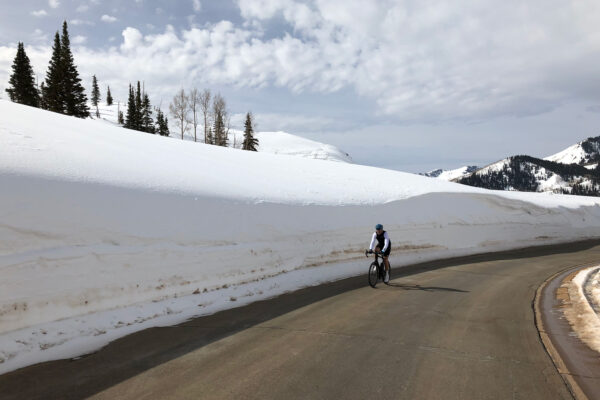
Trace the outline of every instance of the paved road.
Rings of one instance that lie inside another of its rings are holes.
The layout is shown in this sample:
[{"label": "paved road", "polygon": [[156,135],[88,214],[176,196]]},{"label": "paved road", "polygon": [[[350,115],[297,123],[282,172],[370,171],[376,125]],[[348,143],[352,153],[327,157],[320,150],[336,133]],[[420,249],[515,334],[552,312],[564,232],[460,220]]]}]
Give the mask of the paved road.
[{"label": "paved road", "polygon": [[536,288],[548,277],[559,270],[600,260],[600,241],[462,258],[411,266],[395,272],[391,286],[366,287],[366,276],[309,289],[192,321],[176,327],[150,329],[119,340],[97,353],[76,361],[62,361],[42,364],[0,376],[0,397],[9,399],[62,398],[133,399],[330,399],[334,398],[353,399],[568,399],[572,397],[541,344],[534,322],[532,303]]}]

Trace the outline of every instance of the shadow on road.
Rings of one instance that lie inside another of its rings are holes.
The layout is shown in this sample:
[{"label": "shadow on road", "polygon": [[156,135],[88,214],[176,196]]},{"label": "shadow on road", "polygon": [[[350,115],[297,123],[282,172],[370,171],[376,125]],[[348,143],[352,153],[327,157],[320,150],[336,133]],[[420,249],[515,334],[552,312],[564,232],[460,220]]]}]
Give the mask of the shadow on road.
[{"label": "shadow on road", "polygon": [[431,292],[442,291],[451,292],[468,293],[469,291],[459,289],[442,287],[438,287],[422,286],[417,284],[413,285],[390,282],[387,286],[398,288],[405,290],[417,290]]},{"label": "shadow on road", "polygon": [[[82,399],[104,390],[156,366],[162,364],[241,331],[318,301],[335,296],[348,291],[367,287],[366,266],[364,275],[303,289],[271,299],[197,318],[176,326],[152,328],[135,333],[112,342],[99,351],[76,360],[62,360],[43,363],[0,375],[0,396],[3,400],[14,399]],[[586,241],[453,258],[421,263],[395,269],[392,273],[393,279],[453,266],[489,261],[515,259],[581,251],[600,245],[600,239]],[[392,287],[405,290],[417,290],[431,292],[442,291],[463,293],[467,291],[457,289],[392,283]]]}]

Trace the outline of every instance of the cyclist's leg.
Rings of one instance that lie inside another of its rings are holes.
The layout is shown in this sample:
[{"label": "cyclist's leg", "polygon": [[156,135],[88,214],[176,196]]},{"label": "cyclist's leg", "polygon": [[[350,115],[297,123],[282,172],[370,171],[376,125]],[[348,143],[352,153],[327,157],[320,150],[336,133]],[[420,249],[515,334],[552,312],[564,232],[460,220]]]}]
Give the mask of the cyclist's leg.
[{"label": "cyclist's leg", "polygon": [[375,260],[377,261],[377,254],[380,253],[380,249],[381,250],[379,246],[376,246],[375,250],[374,251],[375,254],[374,255]]}]

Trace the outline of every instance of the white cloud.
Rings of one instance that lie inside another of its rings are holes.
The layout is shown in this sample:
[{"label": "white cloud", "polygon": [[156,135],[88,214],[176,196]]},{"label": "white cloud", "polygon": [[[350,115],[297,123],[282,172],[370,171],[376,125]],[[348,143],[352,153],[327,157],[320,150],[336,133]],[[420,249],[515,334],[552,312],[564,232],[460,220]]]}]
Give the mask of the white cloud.
[{"label": "white cloud", "polygon": [[71,24],[75,26],[86,25],[91,26],[95,25],[95,23],[91,21],[78,19],[74,19],[69,21],[70,23]]},{"label": "white cloud", "polygon": [[200,12],[202,9],[202,5],[200,1],[201,0],[194,0],[192,1],[193,9],[196,12]]},{"label": "white cloud", "polygon": [[[507,114],[522,115],[544,112],[573,98],[596,104],[600,86],[596,65],[600,65],[600,31],[596,26],[600,16],[600,2],[589,0],[567,1],[567,5],[552,7],[544,0],[535,0],[525,3],[474,2],[466,0],[451,4],[438,0],[408,4],[390,0],[312,0],[302,3],[292,0],[237,0],[245,23],[237,26],[230,21],[179,31],[169,27],[163,33],[147,35],[132,27],[123,30],[123,41],[108,49],[79,48],[77,59],[84,70],[97,70],[98,65],[106,66],[107,78],[124,83],[142,78],[159,93],[167,95],[185,83],[201,86],[219,85],[238,87],[282,87],[294,92],[330,93],[342,89],[375,102],[380,113],[404,120],[430,121],[457,118],[475,120]],[[273,17],[289,25],[282,33],[265,39],[260,26]]]},{"label": "white cloud", "polygon": [[32,13],[30,14],[36,17],[40,17],[47,16],[47,12],[43,9],[35,11],[30,12]]},{"label": "white cloud", "polygon": [[76,8],[76,12],[83,13],[88,11],[90,7],[86,4],[81,4]]},{"label": "white cloud", "polygon": [[87,37],[86,36],[78,35],[74,37],[73,36],[72,42],[75,44],[82,44],[86,42],[87,41]]},{"label": "white cloud", "polygon": [[105,14],[101,16],[100,20],[104,22],[111,23],[117,21],[117,19],[116,17]]},{"label": "white cloud", "polygon": [[48,3],[51,8],[58,8],[60,6],[60,2],[57,0],[48,0]]}]

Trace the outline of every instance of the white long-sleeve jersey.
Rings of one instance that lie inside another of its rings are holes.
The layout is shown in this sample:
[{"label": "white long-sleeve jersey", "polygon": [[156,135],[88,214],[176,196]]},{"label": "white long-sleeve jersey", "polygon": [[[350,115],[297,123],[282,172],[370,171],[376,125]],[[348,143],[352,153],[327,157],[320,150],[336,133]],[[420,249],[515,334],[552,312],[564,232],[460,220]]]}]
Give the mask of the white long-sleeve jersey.
[{"label": "white long-sleeve jersey", "polygon": [[[381,252],[385,252],[389,246],[390,242],[390,239],[388,234],[386,230],[383,235],[384,235],[384,246],[382,250],[381,248]],[[374,231],[370,245],[370,250],[374,250],[377,244],[378,244],[377,237],[377,233],[375,232]]]}]

